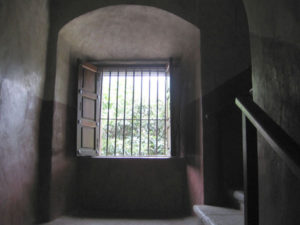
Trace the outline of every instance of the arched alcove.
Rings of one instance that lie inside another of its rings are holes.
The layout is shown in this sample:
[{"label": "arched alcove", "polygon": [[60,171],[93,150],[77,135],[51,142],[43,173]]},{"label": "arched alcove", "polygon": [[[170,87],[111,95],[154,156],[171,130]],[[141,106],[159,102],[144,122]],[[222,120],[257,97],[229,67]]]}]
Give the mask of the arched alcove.
[{"label": "arched alcove", "polygon": [[[175,148],[178,156],[192,155],[201,151],[198,149],[191,149],[196,146],[200,147],[202,143],[194,144],[200,141],[201,113],[200,104],[197,105],[198,109],[187,107],[193,102],[200,101],[201,94],[200,53],[200,31],[197,27],[177,16],[164,10],[149,6],[131,5],[118,5],[98,9],[77,17],[65,25],[59,32],[57,46],[55,91],[54,99],[62,105],[68,105],[69,110],[64,113],[70,121],[66,125],[65,129],[61,129],[60,120],[54,120],[53,130],[54,138],[52,143],[54,151],[53,168],[52,176],[55,177],[64,168],[67,172],[74,165],[79,165],[78,178],[80,182],[79,192],[90,193],[82,199],[81,206],[87,209],[119,211],[125,211],[129,209],[136,211],[151,211],[184,212],[188,210],[187,189],[185,164],[182,158],[161,160],[143,160],[142,165],[140,160],[114,160],[100,159],[92,160],[74,158],[76,149],[70,142],[75,142],[76,128],[77,80],[77,60],[88,61],[119,60],[149,60],[173,58],[174,63],[171,76],[172,82],[174,111],[173,115],[175,122],[171,125],[177,128],[171,148]],[[188,118],[200,122],[192,127],[185,126],[186,115],[198,118]],[[119,178],[112,182],[110,177],[105,173],[107,169],[113,174],[118,174]],[[109,186],[102,194],[95,195],[100,186],[104,190]],[[125,185],[125,191],[117,192],[118,187]],[[143,180],[139,182],[136,180],[143,171]],[[146,166],[154,168],[150,170],[142,169]],[[155,185],[156,191],[152,191],[151,184]],[[60,111],[58,106],[54,114]],[[118,207],[114,207],[115,203],[118,202]],[[64,149],[60,146],[70,146]],[[137,198],[145,200],[140,202]],[[130,170],[131,176],[127,177]],[[124,184],[124,178],[128,179]],[[128,198],[133,200],[127,202]],[[94,185],[89,184],[93,181]],[[203,194],[199,191],[198,195]],[[193,112],[197,110],[198,114]]]},{"label": "arched alcove", "polygon": [[[189,166],[173,164],[172,170],[160,167],[163,174],[178,174],[180,178],[186,175],[178,172],[187,169],[187,176],[193,183],[191,193],[194,203],[203,202],[210,204],[220,205],[227,187],[241,183],[241,161],[240,125],[240,115],[234,112],[233,97],[248,90],[250,77],[249,72],[243,73],[250,66],[249,35],[245,11],[241,0],[216,1],[196,0],[187,1],[177,0],[162,0],[158,1],[148,0],[75,0],[27,1],[11,0],[1,5],[1,16],[4,33],[1,37],[1,103],[1,120],[3,129],[2,154],[3,173],[0,179],[4,186],[0,194],[7,202],[1,210],[4,223],[33,223],[34,219],[55,217],[77,206],[76,201],[80,192],[78,181],[83,163],[75,157],[76,104],[74,98],[76,94],[76,58],[80,56],[84,59],[93,59],[97,56],[81,52],[83,48],[74,47],[58,33],[62,27],[78,17],[88,15],[90,11],[104,7],[123,4],[139,4],[164,10],[188,21],[201,29],[201,89],[194,88],[196,76],[187,80],[184,76],[195,76],[195,64],[182,58],[192,58],[175,54],[180,59],[177,70],[184,82],[179,84],[181,88],[180,103],[179,109],[182,113],[178,122],[185,125],[180,129],[180,133],[188,134],[199,121],[190,119],[201,113],[194,109],[202,105],[203,117],[203,152],[186,154]],[[293,34],[285,31],[290,27],[296,27],[297,16],[292,16],[280,23],[280,16],[275,20],[270,19],[269,13],[278,11],[278,7],[282,6],[282,15],[297,8],[290,3],[276,4],[266,13],[262,10],[257,10],[257,4],[249,0],[248,7],[249,20],[252,24],[254,46],[253,50],[264,56],[255,56],[256,63],[268,62],[263,65],[278,65],[278,59],[271,57],[272,63],[260,59],[265,58],[265,51],[261,51],[261,47],[275,51],[272,55],[279,56],[272,38],[269,45],[265,41],[270,34],[264,32],[277,30],[286,35]],[[291,51],[295,56],[287,57],[283,54],[285,62],[278,71],[285,71],[294,78],[289,83],[296,83],[290,66],[291,58],[297,59],[295,52]],[[200,140],[196,133],[177,138],[184,143],[190,143],[188,139]],[[261,78],[260,74],[264,72],[264,67],[253,66],[256,79]],[[168,43],[147,50],[153,52],[161,47],[167,50]],[[179,149],[201,149],[198,147],[184,145]],[[262,29],[261,40],[257,38],[257,28]],[[288,98],[295,89],[291,88],[289,93],[281,91]],[[285,125],[294,127],[294,120],[289,120]],[[267,86],[277,93],[272,82]],[[178,183],[173,185],[177,190],[182,186]],[[267,9],[267,0],[260,9]],[[132,57],[137,57],[140,52],[133,52]],[[267,96],[264,102],[273,104]],[[205,199],[199,197],[199,193],[204,193]],[[183,48],[176,40],[173,44]],[[204,186],[198,181],[205,179]],[[286,80],[285,74],[279,78]],[[260,19],[257,14],[266,16]],[[202,99],[197,98],[201,91]],[[110,53],[114,58],[118,54]],[[223,156],[228,157],[224,163]],[[265,91],[260,94],[266,97]],[[172,38],[178,37],[176,32]],[[294,33],[292,41],[296,41]],[[294,26],[284,26],[290,23]],[[92,168],[87,172],[94,172]],[[289,198],[295,197],[291,194]]]},{"label": "arched alcove", "polygon": [[[200,30],[190,23],[171,13],[154,7],[133,5],[121,5],[119,6],[111,6],[92,11],[74,19],[65,25],[60,31],[58,37],[55,97],[59,102],[66,103],[73,105],[72,98],[68,98],[67,90],[64,81],[70,79],[70,82],[75,79],[68,78],[74,75],[73,71],[70,71],[78,57],[84,60],[136,60],[167,59],[171,57],[178,61],[181,69],[183,69],[182,76],[186,81],[188,77],[198,77],[198,85],[200,85]],[[72,86],[69,82],[67,85]]]},{"label": "arched alcove", "polygon": [[[58,192],[55,188],[61,186],[72,186],[72,178],[70,174],[77,175],[72,170],[81,160],[74,159],[75,140],[76,118],[76,89],[77,57],[86,60],[98,60],[113,59],[126,60],[140,57],[144,59],[174,57],[177,63],[173,74],[176,79],[174,86],[177,91],[176,95],[177,113],[174,126],[178,127],[175,139],[179,154],[186,156],[187,161],[186,174],[191,203],[223,204],[227,189],[240,187],[242,183],[242,173],[241,142],[231,140],[241,140],[239,117],[233,102],[234,96],[248,92],[251,86],[250,74],[248,69],[250,64],[248,27],[243,6],[240,2],[233,1],[194,5],[191,1],[184,7],[177,2],[143,2],[143,6],[139,5],[121,5],[107,6],[116,3],[120,4],[127,3],[119,0],[109,3],[89,0],[87,5],[83,0],[73,4],[68,0],[59,3],[55,1],[51,4],[52,8],[50,36],[45,97],[54,100],[54,115],[41,119],[46,122],[50,119],[54,121],[51,136],[52,167],[53,187],[53,210],[61,211],[57,205],[64,209],[64,204],[70,202],[65,196],[68,188]],[[83,34],[87,34],[92,40],[100,36],[119,33],[127,34],[131,37],[136,32],[127,32],[124,25],[125,20],[133,25],[131,29],[135,30],[134,25],[142,27],[148,35],[142,36],[143,32],[138,32],[140,41],[134,42],[135,38],[127,39],[126,45],[119,45],[121,39],[119,35],[115,38],[105,42],[104,46],[96,46],[84,40]],[[118,48],[99,51],[94,51],[100,47],[108,47],[109,43]],[[143,52],[129,50],[135,46],[142,46]],[[94,31],[88,31],[87,23],[94,24]],[[149,32],[150,23],[158,32]],[[193,49],[192,44],[197,42],[200,46]],[[143,12],[147,16],[149,21],[142,19]],[[75,36],[70,33],[80,27]],[[66,179],[60,181],[59,177],[69,177],[70,181]],[[184,18],[196,25],[197,27],[182,19],[180,17]],[[195,32],[190,32],[188,27],[193,27]],[[99,15],[100,21],[96,19],[100,12],[105,14]],[[84,17],[83,24],[78,21]],[[105,35],[101,34],[101,30],[106,31]],[[114,9],[119,9],[124,7],[122,12]],[[99,9],[89,12],[94,7]],[[199,30],[201,26],[201,43]],[[109,31],[108,27],[115,27]],[[147,47],[141,43],[148,43]],[[233,8],[237,10],[232,14]],[[137,20],[133,19],[136,14]],[[117,23],[113,26],[112,21]]]}]

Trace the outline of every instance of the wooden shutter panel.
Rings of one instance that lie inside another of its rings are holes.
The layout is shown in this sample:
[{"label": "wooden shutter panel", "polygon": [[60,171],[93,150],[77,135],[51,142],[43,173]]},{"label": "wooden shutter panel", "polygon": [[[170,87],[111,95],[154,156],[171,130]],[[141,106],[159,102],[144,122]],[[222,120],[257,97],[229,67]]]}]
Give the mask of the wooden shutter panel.
[{"label": "wooden shutter panel", "polygon": [[100,77],[97,71],[97,67],[91,64],[83,63],[79,65],[78,80],[78,95],[77,126],[77,156],[95,156],[99,155],[100,122]]}]

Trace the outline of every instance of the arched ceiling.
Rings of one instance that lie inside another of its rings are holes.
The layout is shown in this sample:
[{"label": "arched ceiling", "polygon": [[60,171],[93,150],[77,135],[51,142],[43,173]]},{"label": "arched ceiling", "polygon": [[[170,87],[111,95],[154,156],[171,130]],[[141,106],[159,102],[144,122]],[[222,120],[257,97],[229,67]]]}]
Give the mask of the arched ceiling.
[{"label": "arched ceiling", "polygon": [[76,18],[64,26],[59,33],[59,41],[64,38],[64,42],[68,43],[73,51],[78,51],[83,54],[96,59],[138,59],[180,57],[188,52],[200,49],[200,33],[199,29],[190,23],[175,15],[166,11],[156,8],[147,6],[129,5],[120,5],[118,6],[110,6],[93,11]]}]

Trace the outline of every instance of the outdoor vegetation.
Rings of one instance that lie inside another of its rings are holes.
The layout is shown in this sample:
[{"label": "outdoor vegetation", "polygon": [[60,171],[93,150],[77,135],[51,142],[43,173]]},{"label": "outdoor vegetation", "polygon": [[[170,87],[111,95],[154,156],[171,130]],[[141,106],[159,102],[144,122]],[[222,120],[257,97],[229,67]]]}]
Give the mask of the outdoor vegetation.
[{"label": "outdoor vegetation", "polygon": [[169,77],[165,75],[165,72],[131,72],[119,71],[119,73],[115,72],[103,72],[101,114],[101,148],[100,155],[111,156],[157,156],[170,155],[170,145],[169,141],[170,129],[170,117],[169,112],[170,98]]}]

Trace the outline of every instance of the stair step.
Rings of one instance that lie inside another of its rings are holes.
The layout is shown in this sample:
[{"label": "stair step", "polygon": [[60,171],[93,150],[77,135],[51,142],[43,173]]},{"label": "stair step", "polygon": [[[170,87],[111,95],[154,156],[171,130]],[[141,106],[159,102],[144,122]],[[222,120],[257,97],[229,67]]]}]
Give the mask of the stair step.
[{"label": "stair step", "polygon": [[202,225],[244,225],[244,215],[242,211],[238,210],[220,207],[211,206],[207,205],[195,205],[194,204],[193,209],[196,215],[200,218],[201,224]]}]

